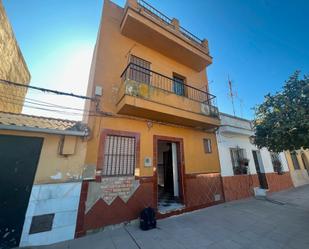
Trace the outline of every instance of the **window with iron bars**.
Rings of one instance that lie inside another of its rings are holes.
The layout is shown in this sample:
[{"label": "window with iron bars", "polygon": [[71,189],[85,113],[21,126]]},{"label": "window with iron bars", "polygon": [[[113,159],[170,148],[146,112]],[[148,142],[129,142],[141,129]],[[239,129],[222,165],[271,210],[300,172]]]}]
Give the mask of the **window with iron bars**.
[{"label": "window with iron bars", "polygon": [[274,171],[275,172],[276,172],[280,173],[282,170],[282,164],[278,153],[271,152],[270,155],[271,155],[271,159]]},{"label": "window with iron bars", "polygon": [[129,71],[130,75],[129,76],[130,79],[141,83],[145,83],[150,84],[151,75],[150,68],[151,64],[150,62],[136,56],[132,55],[131,54],[130,59],[131,67]]},{"label": "window with iron bars", "polygon": [[246,150],[238,147],[235,148],[230,148],[231,159],[234,173],[235,175],[246,174],[247,174],[248,170],[248,165],[249,161],[246,157]]},{"label": "window with iron bars", "polygon": [[123,176],[134,175],[135,171],[136,161],[136,141],[135,137],[126,136],[110,135],[106,135],[104,143],[104,157],[102,175],[105,176]]}]

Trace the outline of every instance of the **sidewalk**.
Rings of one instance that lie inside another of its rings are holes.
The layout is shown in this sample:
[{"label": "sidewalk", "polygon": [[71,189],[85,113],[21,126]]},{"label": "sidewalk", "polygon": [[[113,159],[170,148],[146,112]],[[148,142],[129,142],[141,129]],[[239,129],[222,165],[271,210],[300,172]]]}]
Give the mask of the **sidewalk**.
[{"label": "sidewalk", "polygon": [[30,248],[51,249],[74,248],[79,249],[85,248],[116,249],[136,249],[141,248],[145,249],[156,248],[160,249],[164,248],[169,249],[201,248],[214,249],[250,249],[275,249],[279,248],[294,249],[304,249],[309,248],[309,185],[270,195],[269,198],[274,202],[263,200],[249,199],[227,203],[178,216],[171,217],[158,221],[158,229],[147,231],[142,231],[135,225],[130,225],[112,230],[109,230],[86,236],[82,238],[48,246],[36,247]]}]

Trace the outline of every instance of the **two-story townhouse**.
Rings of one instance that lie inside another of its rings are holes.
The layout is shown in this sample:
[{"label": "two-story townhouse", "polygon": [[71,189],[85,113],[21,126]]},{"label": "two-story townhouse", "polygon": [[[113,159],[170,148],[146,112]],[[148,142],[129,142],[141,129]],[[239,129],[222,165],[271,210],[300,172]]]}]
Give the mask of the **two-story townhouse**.
[{"label": "two-story townhouse", "polygon": [[222,113],[220,113],[221,125],[217,132],[218,147],[220,158],[221,171],[223,187],[226,201],[235,200],[253,196],[255,188],[261,188],[271,192],[283,190],[293,186],[286,158],[284,153],[274,153],[269,151],[265,148],[259,149],[253,143],[254,130],[251,121],[245,119]]},{"label": "two-story townhouse", "polygon": [[209,52],[207,40],[201,40],[182,27],[177,19],[171,19],[142,0],[128,0],[124,8],[106,0],[104,4],[101,23],[93,56],[87,96],[97,96],[100,101],[95,105],[87,105],[85,118],[93,134],[87,144],[86,163],[87,178],[83,181],[76,235],[81,236],[87,231],[137,218],[143,208],[150,206],[157,210],[160,217],[196,209],[219,203],[224,200],[220,174],[220,168],[215,131],[220,122],[214,96],[208,93],[206,67],[213,62]]}]

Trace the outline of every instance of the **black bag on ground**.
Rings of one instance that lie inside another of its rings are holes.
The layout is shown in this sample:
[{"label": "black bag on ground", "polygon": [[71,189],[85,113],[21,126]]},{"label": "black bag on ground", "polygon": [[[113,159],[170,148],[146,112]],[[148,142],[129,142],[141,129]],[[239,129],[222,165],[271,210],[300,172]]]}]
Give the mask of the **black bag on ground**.
[{"label": "black bag on ground", "polygon": [[150,207],[146,207],[148,208],[143,209],[140,215],[140,228],[143,230],[147,230],[151,229],[156,228],[156,223],[155,212],[153,208]]}]

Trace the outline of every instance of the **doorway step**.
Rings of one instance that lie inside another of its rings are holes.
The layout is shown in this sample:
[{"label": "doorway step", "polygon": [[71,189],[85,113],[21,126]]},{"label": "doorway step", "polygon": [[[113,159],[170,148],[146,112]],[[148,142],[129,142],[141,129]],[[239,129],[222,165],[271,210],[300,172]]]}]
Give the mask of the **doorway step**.
[{"label": "doorway step", "polygon": [[254,190],[254,196],[257,197],[266,197],[268,191],[269,191],[268,189],[264,189],[259,187],[255,187]]},{"label": "doorway step", "polygon": [[181,203],[180,203],[178,198],[174,197],[172,193],[166,192],[162,189],[159,186],[158,211],[163,214],[163,213],[167,213],[169,212],[183,209],[185,206]]}]

